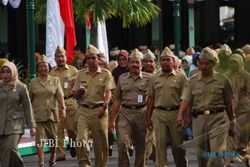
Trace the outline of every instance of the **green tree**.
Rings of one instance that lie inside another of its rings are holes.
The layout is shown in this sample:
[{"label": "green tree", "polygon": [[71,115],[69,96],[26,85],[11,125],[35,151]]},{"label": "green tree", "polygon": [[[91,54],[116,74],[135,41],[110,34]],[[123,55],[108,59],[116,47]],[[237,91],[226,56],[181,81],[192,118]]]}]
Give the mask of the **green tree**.
[{"label": "green tree", "polygon": [[[149,0],[73,0],[76,19],[79,23],[85,23],[88,13],[92,11],[93,19],[92,17],[94,25],[99,21],[104,21],[109,18],[116,17],[120,17],[122,21],[122,26],[125,28],[129,27],[132,23],[139,27],[143,26],[150,22],[159,15],[160,10],[158,6],[153,3]],[[45,23],[46,19],[46,1],[40,0],[35,0],[35,20],[38,24]]]}]

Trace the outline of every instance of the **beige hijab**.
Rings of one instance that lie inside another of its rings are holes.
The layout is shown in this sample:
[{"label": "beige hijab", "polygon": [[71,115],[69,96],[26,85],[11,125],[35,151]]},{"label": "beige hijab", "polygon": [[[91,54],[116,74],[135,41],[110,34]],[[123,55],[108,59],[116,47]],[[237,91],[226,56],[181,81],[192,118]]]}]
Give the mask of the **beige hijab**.
[{"label": "beige hijab", "polygon": [[[3,67],[9,67],[11,71],[12,75],[11,81],[10,81],[9,85],[11,85],[16,86],[16,85],[19,81],[18,76],[18,72],[16,67],[14,63],[10,62],[7,62],[3,64],[0,71],[2,71]],[[3,83],[2,79],[0,82]]]}]

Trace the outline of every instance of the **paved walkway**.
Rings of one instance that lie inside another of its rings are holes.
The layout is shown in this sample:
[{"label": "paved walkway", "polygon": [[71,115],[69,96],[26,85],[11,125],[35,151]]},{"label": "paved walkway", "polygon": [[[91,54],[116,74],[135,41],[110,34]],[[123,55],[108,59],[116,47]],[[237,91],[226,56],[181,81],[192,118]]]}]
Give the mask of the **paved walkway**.
[{"label": "paved walkway", "polygon": [[[195,152],[192,143],[189,143],[185,145],[186,150],[187,158],[189,162],[189,167],[197,167],[197,161],[195,156]],[[68,150],[67,153],[67,160],[65,161],[57,162],[57,167],[76,167],[77,165],[76,158],[72,158],[69,154]],[[26,167],[37,167],[38,158],[37,155],[33,155],[29,156],[24,156],[23,158],[26,165]],[[109,163],[108,167],[117,167],[117,160],[118,158],[117,147],[118,146],[114,145],[113,152],[113,156],[111,157],[109,157]],[[175,166],[171,152],[170,148],[169,150],[168,148],[168,153],[169,167],[175,167]],[[245,166],[244,163],[234,163],[233,162],[232,167],[243,167]],[[148,161],[148,167],[154,167],[154,165],[153,161]],[[93,149],[91,152],[91,156],[92,164],[94,164],[94,160]],[[45,162],[47,163],[46,165],[48,166],[48,161],[49,153],[46,153],[46,155]],[[134,157],[131,157],[131,167],[133,166],[134,162]]]}]

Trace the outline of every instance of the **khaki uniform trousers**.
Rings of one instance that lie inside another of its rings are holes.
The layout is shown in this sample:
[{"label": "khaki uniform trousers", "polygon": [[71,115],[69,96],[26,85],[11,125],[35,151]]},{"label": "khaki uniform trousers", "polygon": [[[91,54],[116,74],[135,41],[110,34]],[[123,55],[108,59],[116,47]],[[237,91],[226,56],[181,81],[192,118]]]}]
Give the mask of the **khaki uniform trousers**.
[{"label": "khaki uniform trousers", "polygon": [[177,167],[186,167],[187,165],[187,161],[185,157],[185,150],[182,146],[183,142],[183,129],[176,126],[176,121],[178,116],[178,112],[176,111],[167,111],[159,110],[155,109],[152,116],[153,126],[155,130],[156,144],[156,167],[168,167],[167,156],[167,141],[171,141],[170,142],[175,163]]},{"label": "khaki uniform trousers", "polygon": [[66,117],[64,120],[60,120],[57,127],[57,138],[58,136],[56,152],[57,157],[65,157],[65,146],[64,137],[65,139],[64,129],[66,129],[68,134],[69,140],[75,142],[76,140],[77,127],[76,118],[76,111],[78,106],[73,98],[70,98],[65,100],[66,110]]},{"label": "khaki uniform trousers", "polygon": [[[78,115],[77,122],[77,130],[78,128],[77,137],[77,151],[78,167],[89,167],[91,166],[91,162],[89,154],[90,150],[89,145],[88,147],[89,139],[89,132],[91,132],[91,135],[93,140],[95,159],[95,167],[107,167],[108,163],[108,111],[106,111],[106,112],[102,118],[97,118],[97,114],[99,110],[102,110],[102,107],[93,109],[89,109],[84,107],[79,107],[77,111],[77,117]],[[84,144],[79,144],[79,143],[83,143]]]},{"label": "khaki uniform trousers", "polygon": [[[250,153],[249,147],[250,131],[250,113],[245,113],[238,117],[237,118],[236,134],[234,137],[230,137],[230,135],[227,139],[227,151],[236,151],[245,150],[246,153],[249,157]],[[228,128],[230,123],[228,119]],[[230,158],[232,158],[231,156]]]},{"label": "khaki uniform trousers", "polygon": [[129,157],[128,152],[128,148],[133,144],[131,143],[133,140],[135,147],[135,167],[144,167],[145,165],[145,145],[146,129],[147,131],[146,124],[146,112],[145,108],[141,109],[134,110],[130,109],[126,109],[122,108],[119,114],[119,121],[117,125],[118,139],[118,150],[119,154],[118,163],[118,167],[129,167],[130,165]]},{"label": "khaki uniform trousers", "polygon": [[[228,129],[226,126],[227,119],[226,112],[220,112],[222,113],[218,113],[209,115],[200,115],[196,118],[193,118],[193,134],[195,147],[197,155],[198,162],[198,166],[201,167],[223,167],[223,157],[218,156],[218,153],[222,153],[226,150],[226,138],[228,134]],[[214,153],[217,153],[215,156]]]},{"label": "khaki uniform trousers", "polygon": [[0,167],[24,167],[24,164],[22,159],[18,151],[18,143],[21,137],[21,135],[19,134],[9,134],[11,135],[6,135],[0,136]]},{"label": "khaki uniform trousers", "polygon": [[155,161],[155,158],[156,154],[155,156],[156,152],[155,154],[156,148],[156,141],[155,134],[154,130],[147,130],[146,138],[145,140],[146,144],[145,142],[146,146],[145,145],[146,149],[145,147],[146,155],[146,160],[150,160],[151,159]]}]

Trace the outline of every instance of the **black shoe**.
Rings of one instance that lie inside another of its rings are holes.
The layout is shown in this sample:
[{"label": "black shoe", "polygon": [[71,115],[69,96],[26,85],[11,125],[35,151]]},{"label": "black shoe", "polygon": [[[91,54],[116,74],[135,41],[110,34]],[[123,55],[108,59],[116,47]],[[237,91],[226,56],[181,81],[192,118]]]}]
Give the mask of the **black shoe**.
[{"label": "black shoe", "polygon": [[65,161],[66,159],[66,157],[58,157],[57,156],[56,161]]},{"label": "black shoe", "polygon": [[134,153],[134,149],[129,148],[128,153],[129,151],[129,156],[132,157]]},{"label": "black shoe", "polygon": [[71,147],[70,150],[70,154],[72,157],[76,157],[76,148],[75,147]]},{"label": "black shoe", "polygon": [[112,156],[112,148],[109,148],[109,156]]}]

